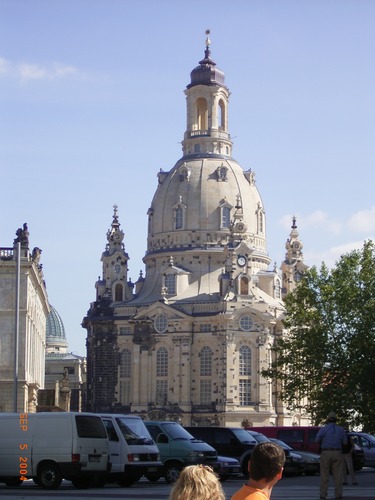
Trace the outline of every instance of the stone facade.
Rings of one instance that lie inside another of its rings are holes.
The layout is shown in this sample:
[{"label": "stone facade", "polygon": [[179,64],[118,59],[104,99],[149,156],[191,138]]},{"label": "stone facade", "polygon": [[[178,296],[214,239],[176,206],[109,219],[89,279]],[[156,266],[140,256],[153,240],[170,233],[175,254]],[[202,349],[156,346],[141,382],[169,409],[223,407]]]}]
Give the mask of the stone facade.
[{"label": "stone facade", "polygon": [[273,347],[278,337],[284,334],[283,323],[282,279],[276,268],[269,270],[271,260],[267,252],[265,209],[252,170],[245,171],[232,157],[232,143],[228,128],[229,92],[224,82],[224,75],[211,58],[210,43],[207,38],[204,58],[191,73],[191,81],[185,91],[187,107],[187,126],[182,143],[183,156],[169,172],[158,172],[158,185],[148,212],[147,252],[144,258],[145,270],[134,285],[128,281],[128,260],[116,205],[102,258],[103,274],[96,284],[96,301],[92,303],[82,325],[87,331],[88,384],[87,411],[135,412],[147,419],[175,419],[186,425],[232,425],[293,424],[294,416],[287,413],[277,396],[276,387],[260,375],[260,370],[269,364]]},{"label": "stone facade", "polygon": [[[41,250],[37,247],[30,253],[27,224],[18,229],[13,247],[6,247],[0,248],[0,411],[5,412],[15,411],[15,377],[18,378],[17,391],[17,412],[35,412],[37,405],[37,391],[44,386],[45,366],[45,355],[46,321],[49,311],[48,301],[40,259]],[[18,323],[18,369],[15,371],[15,360],[17,321]],[[19,288],[17,285],[18,248],[20,252]],[[19,314],[17,320],[17,289],[19,293]]]}]

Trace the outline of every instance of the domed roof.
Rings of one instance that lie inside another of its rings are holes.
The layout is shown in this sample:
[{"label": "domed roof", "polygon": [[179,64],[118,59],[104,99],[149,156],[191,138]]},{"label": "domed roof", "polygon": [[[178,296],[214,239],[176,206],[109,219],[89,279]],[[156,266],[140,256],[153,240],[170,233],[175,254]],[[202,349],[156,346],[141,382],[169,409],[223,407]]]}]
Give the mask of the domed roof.
[{"label": "domed roof", "polygon": [[206,49],[205,54],[205,58],[199,62],[199,66],[195,67],[190,74],[191,78],[191,82],[188,86],[188,88],[192,87],[195,85],[209,85],[215,84],[224,86],[225,78],[224,74],[221,70],[216,67],[216,63],[211,59],[209,49]]},{"label": "domed roof", "polygon": [[66,335],[64,326],[62,320],[60,316],[54,307],[50,304],[50,312],[47,318],[46,327],[46,342],[47,346],[53,344],[55,347],[58,343],[61,347],[67,347],[68,343],[66,339]]},{"label": "domed roof", "polygon": [[[260,233],[258,213],[263,207],[261,197],[255,183],[253,171],[245,172],[239,164],[233,159],[225,159],[221,157],[195,157],[189,159],[185,157],[179,161],[171,171],[166,176],[162,178],[152,202],[153,222],[151,232],[149,236],[149,253],[160,245],[167,252],[182,246],[182,236],[185,232],[191,234],[196,234],[194,247],[205,247],[207,243],[207,235],[210,234],[210,241],[223,242],[228,240],[230,229],[227,224],[224,228],[221,220],[222,207],[227,205],[233,217],[235,213],[241,212],[241,221],[244,225],[242,238],[252,241],[251,245],[262,253],[266,253],[266,235],[265,226]],[[186,207],[185,228],[176,230],[176,224],[174,207],[178,206]],[[189,180],[185,182],[181,181],[181,177],[185,171],[189,173]],[[161,240],[165,243],[158,245]]]}]

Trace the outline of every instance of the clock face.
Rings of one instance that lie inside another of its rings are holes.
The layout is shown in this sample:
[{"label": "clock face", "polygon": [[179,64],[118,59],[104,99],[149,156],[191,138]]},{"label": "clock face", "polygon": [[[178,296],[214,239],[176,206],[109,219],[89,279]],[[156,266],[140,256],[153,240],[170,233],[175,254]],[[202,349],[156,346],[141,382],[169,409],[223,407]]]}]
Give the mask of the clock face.
[{"label": "clock face", "polygon": [[121,265],[118,263],[116,263],[114,267],[115,273],[118,274],[120,273],[121,269]]},{"label": "clock face", "polygon": [[237,258],[237,264],[242,267],[245,266],[246,262],[246,260],[245,256],[241,255],[240,254]]}]

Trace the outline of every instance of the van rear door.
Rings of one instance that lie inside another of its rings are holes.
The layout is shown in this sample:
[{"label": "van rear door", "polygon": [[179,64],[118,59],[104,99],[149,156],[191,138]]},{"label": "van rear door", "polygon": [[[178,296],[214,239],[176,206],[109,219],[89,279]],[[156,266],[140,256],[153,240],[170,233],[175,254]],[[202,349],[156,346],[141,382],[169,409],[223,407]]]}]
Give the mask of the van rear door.
[{"label": "van rear door", "polygon": [[88,471],[99,472],[107,470],[109,455],[109,447],[107,435],[105,428],[101,419],[99,416],[80,414],[82,415],[75,415],[76,436],[74,445],[73,446],[73,455],[80,455],[80,461],[82,465],[82,471]]}]

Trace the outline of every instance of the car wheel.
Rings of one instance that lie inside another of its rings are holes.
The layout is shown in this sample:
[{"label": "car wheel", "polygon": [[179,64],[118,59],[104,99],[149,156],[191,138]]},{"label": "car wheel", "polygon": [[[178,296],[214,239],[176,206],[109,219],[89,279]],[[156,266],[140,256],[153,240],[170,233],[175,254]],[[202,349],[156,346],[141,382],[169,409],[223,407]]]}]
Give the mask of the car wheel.
[{"label": "car wheel", "polygon": [[58,466],[55,463],[51,462],[49,463],[45,463],[40,466],[38,472],[37,479],[39,485],[46,489],[57,489],[61,484],[62,480],[62,476]]},{"label": "car wheel", "polygon": [[172,464],[165,466],[165,473],[164,471],[165,478],[168,483],[172,483],[176,482],[183,468],[180,464]]}]

